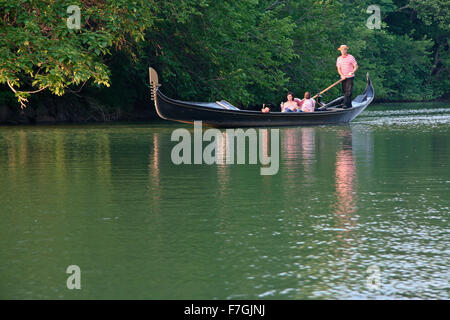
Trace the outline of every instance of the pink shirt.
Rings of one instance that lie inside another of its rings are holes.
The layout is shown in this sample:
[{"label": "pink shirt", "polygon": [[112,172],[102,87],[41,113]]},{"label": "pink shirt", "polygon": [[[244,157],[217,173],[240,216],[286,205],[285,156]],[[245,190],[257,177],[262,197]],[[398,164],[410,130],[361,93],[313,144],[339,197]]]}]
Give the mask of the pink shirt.
[{"label": "pink shirt", "polygon": [[315,104],[315,100],[313,99],[303,99],[302,107],[302,111],[305,112],[314,112]]},{"label": "pink shirt", "polygon": [[336,66],[341,68],[341,72],[346,76],[348,76],[349,73],[353,71],[355,65],[356,67],[357,63],[355,59],[352,55],[348,54],[344,57],[342,55],[337,58]]}]

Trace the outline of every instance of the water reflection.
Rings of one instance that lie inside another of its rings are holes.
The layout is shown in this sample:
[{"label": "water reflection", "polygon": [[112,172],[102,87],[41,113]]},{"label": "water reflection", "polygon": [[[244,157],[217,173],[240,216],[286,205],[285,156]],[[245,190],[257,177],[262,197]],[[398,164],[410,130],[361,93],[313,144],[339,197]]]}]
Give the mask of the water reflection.
[{"label": "water reflection", "polygon": [[227,139],[226,131],[222,130],[220,134],[222,138],[216,139],[217,147],[216,151],[217,153],[216,157],[219,164],[217,164],[217,177],[219,193],[218,193],[220,201],[226,202],[226,197],[229,191],[230,176],[229,167],[226,163],[227,159],[229,159],[229,155],[227,158],[227,143],[226,139]]},{"label": "water reflection", "polygon": [[[172,127],[152,125],[144,126],[112,126],[105,129],[97,126],[59,127],[0,128],[0,175],[1,215],[0,234],[6,259],[0,272],[7,281],[2,291],[5,297],[19,298],[30,297],[69,298],[67,290],[52,294],[48,287],[59,286],[56,282],[37,283],[35,279],[53,279],[55,267],[60,270],[68,255],[99,273],[92,291],[84,291],[82,298],[130,298],[138,296],[149,298],[258,298],[265,292],[269,298],[352,298],[391,297],[448,298],[446,251],[448,244],[447,229],[450,150],[448,125],[421,131],[393,128],[374,128],[361,124],[349,126],[280,128],[280,171],[275,176],[260,176],[259,165],[226,165],[227,138],[223,130],[217,151],[224,164],[175,166],[170,160]],[[365,285],[367,266],[379,264],[383,273],[383,291],[368,292]],[[263,129],[261,151],[267,156],[270,152],[270,129]],[[103,284],[112,266],[117,280],[114,287]],[[392,287],[392,278],[403,282],[402,286]]]},{"label": "water reflection", "polygon": [[[322,203],[321,210],[312,214],[319,214],[329,211],[331,220],[317,226],[321,232],[331,232],[332,236],[330,242],[335,260],[340,269],[345,269],[351,257],[359,242],[358,237],[355,230],[358,222],[357,210],[358,200],[358,187],[357,164],[353,148],[353,128],[349,126],[340,126],[326,129],[316,127],[290,128],[284,130],[282,136],[282,148],[283,160],[282,171],[286,176],[286,185],[291,186],[292,190],[302,190],[300,197],[303,211],[308,212],[308,208],[315,206],[313,199],[317,199]],[[322,181],[333,182],[333,188],[328,191],[335,197],[324,197],[324,190],[320,190],[321,183],[317,183],[318,179],[323,179]],[[324,209],[325,205],[330,199],[329,210]],[[371,148],[371,146],[362,145],[357,148]],[[320,131],[320,139],[316,137]],[[288,192],[292,197],[292,191]]]},{"label": "water reflection", "polygon": [[152,139],[152,145],[150,149],[149,160],[149,166],[148,164],[149,172],[149,177],[151,192],[152,202],[157,204],[160,200],[161,193],[160,168],[160,136],[158,133],[154,133]]},{"label": "water reflection", "polygon": [[38,192],[33,188],[33,184],[50,184],[55,194],[62,196],[70,185],[82,181],[86,173],[83,169],[89,167],[95,168],[93,177],[96,177],[96,182],[107,188],[111,188],[111,161],[110,138],[108,134],[100,130],[79,130],[74,134],[63,129],[42,127],[37,129],[31,128],[13,130],[9,128],[3,130],[0,136],[0,143],[3,147],[3,151],[0,155],[0,167],[2,171],[2,177],[6,179],[11,187],[15,187],[19,182],[24,184],[20,187],[25,188]]},{"label": "water reflection", "polygon": [[[316,140],[316,135],[317,127],[292,128],[283,130],[282,141],[283,168],[287,175],[287,179],[291,181],[293,186],[300,182],[305,183],[305,187],[314,187],[311,183],[313,181],[314,173],[320,171],[327,172],[329,168],[334,167],[333,170],[336,200],[333,205],[336,214],[341,222],[341,227],[354,226],[355,222],[350,218],[357,208],[357,182],[356,161],[354,156],[352,127],[348,126],[344,126],[330,132],[330,136],[324,139],[326,143],[318,144]],[[299,172],[305,173],[300,181],[297,176]],[[335,150],[334,157],[329,158],[330,152],[334,148]],[[320,170],[316,169],[320,164]]]},{"label": "water reflection", "polygon": [[311,184],[313,179],[312,176],[312,172],[315,160],[316,155],[315,134],[315,129],[310,127],[302,128],[301,133],[301,149],[303,157],[302,156],[303,162],[302,160],[304,170],[304,174],[307,185]]},{"label": "water reflection", "polygon": [[357,226],[358,219],[356,214],[358,198],[357,197],[357,177],[356,164],[353,152],[352,130],[347,127],[337,132],[338,142],[338,149],[336,153],[335,178],[335,203],[333,207],[337,219],[336,228],[337,231],[336,236],[338,243],[334,250],[335,255],[343,266],[346,271],[348,262],[354,250],[358,245],[358,238],[353,229]]},{"label": "water reflection", "polygon": [[357,182],[356,165],[353,153],[352,144],[352,131],[349,129],[345,129],[338,132],[338,138],[340,141],[340,145],[336,154],[335,185],[336,183],[336,205],[335,207],[336,213],[342,222],[342,226],[351,226],[355,224],[350,217],[356,210],[357,197],[356,192]]},{"label": "water reflection", "polygon": [[[305,196],[313,193],[307,188],[311,188],[314,177],[313,176],[319,152],[316,147],[316,127],[302,127],[298,128],[289,128],[283,129],[281,136],[281,148],[280,153],[282,156],[282,170],[285,175],[286,183],[287,185],[294,186],[300,184],[302,185],[299,191]],[[292,195],[292,190],[287,190],[288,192],[287,196]]]}]

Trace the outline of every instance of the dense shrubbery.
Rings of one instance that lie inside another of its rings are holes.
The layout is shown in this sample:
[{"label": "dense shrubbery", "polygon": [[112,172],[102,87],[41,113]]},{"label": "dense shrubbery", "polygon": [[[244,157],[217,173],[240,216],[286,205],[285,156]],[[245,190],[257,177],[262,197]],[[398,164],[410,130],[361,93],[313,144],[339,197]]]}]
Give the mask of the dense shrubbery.
[{"label": "dense shrubbery", "polygon": [[[382,28],[370,30],[366,27],[367,7],[375,1],[290,0],[251,0],[247,1],[183,0],[162,1],[134,0],[75,0],[69,2],[81,8],[81,30],[71,30],[66,27],[68,1],[46,0],[0,0],[0,83],[3,91],[13,92],[22,104],[27,105],[26,99],[36,91],[47,91],[57,95],[75,94],[92,96],[115,108],[132,110],[137,101],[148,98],[147,79],[148,65],[158,69],[166,94],[183,99],[204,100],[226,99],[242,106],[280,101],[288,88],[300,96],[305,90],[316,92],[338,79],[335,64],[338,44],[346,43],[360,64],[355,90],[360,91],[365,85],[364,73],[371,72],[378,99],[393,100],[424,100],[440,97],[449,91],[449,0],[375,0],[381,8]],[[8,94],[2,93],[2,102],[9,101]],[[327,95],[331,96],[339,93],[337,88]]]}]

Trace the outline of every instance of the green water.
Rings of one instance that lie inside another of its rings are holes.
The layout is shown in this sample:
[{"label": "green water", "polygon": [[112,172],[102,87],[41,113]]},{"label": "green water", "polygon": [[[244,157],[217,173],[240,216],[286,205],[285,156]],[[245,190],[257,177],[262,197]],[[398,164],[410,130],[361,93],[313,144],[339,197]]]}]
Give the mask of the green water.
[{"label": "green water", "polygon": [[[280,171],[274,176],[260,176],[260,165],[174,165],[169,154],[175,143],[169,140],[174,128],[191,126],[165,122],[148,124],[0,127],[0,299],[312,299],[449,298],[450,124],[450,106],[409,107],[371,106],[350,125],[280,129]],[[68,265],[78,265],[81,270],[81,290],[68,290],[66,285]],[[379,267],[379,286],[367,285],[374,269]]]}]

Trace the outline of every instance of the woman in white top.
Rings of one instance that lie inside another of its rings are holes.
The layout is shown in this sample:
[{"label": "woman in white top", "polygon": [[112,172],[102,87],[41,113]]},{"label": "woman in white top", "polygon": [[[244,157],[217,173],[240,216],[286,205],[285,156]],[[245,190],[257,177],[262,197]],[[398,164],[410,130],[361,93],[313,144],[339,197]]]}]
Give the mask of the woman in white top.
[{"label": "woman in white top", "polygon": [[290,91],[287,95],[287,101],[283,103],[281,103],[281,112],[296,112],[298,106],[296,101],[294,101],[294,94],[291,92]]}]

